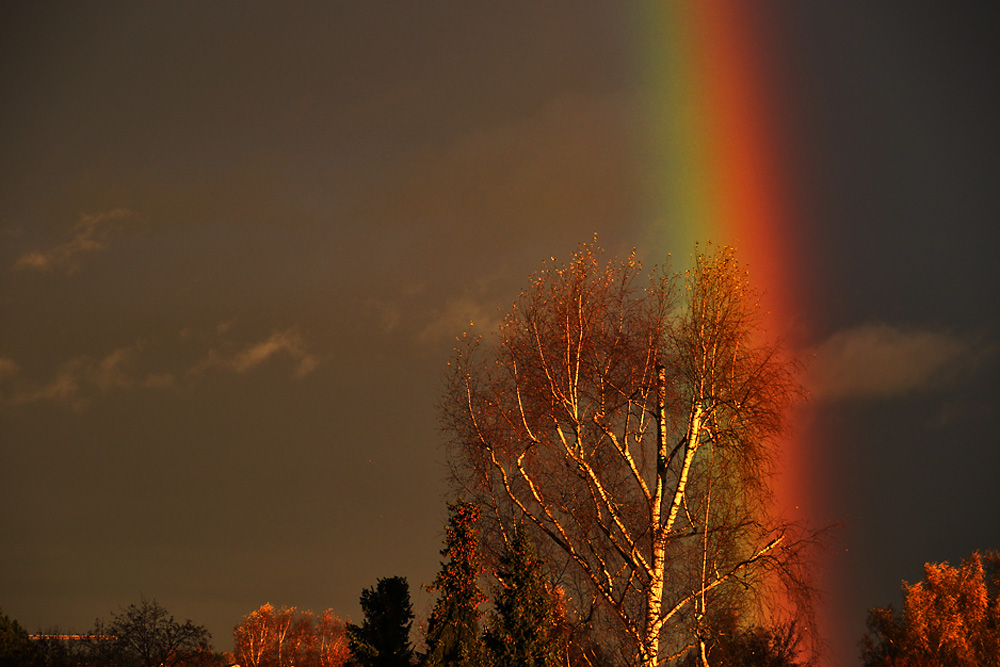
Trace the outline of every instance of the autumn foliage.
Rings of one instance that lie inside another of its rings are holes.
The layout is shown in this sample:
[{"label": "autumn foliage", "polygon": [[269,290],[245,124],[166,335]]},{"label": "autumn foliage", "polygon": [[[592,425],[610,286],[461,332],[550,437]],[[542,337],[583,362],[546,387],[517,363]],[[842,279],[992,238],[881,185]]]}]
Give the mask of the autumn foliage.
[{"label": "autumn foliage", "polygon": [[234,659],[241,665],[248,667],[284,667],[294,665],[304,667],[339,667],[347,663],[350,656],[348,648],[344,622],[329,610],[318,616],[309,611],[299,611],[293,607],[276,608],[268,603],[247,615],[234,630]]},{"label": "autumn foliage", "polygon": [[479,605],[486,601],[478,586],[477,580],[483,571],[478,552],[478,521],[481,512],[477,506],[465,501],[449,505],[450,516],[446,531],[445,546],[441,553],[446,559],[433,585],[427,588],[429,592],[439,592],[439,597],[429,619],[426,635],[427,651],[423,661],[426,667],[446,666],[461,667],[475,667],[485,663],[479,624]]},{"label": "autumn foliage", "polygon": [[898,615],[891,607],[870,609],[868,620],[868,631],[862,641],[862,654],[867,667],[913,667],[927,665],[947,665],[955,667],[1000,666],[1000,552],[975,552],[957,568],[946,563],[926,563],[924,580],[911,585],[903,581],[902,590],[904,599],[902,612]]}]

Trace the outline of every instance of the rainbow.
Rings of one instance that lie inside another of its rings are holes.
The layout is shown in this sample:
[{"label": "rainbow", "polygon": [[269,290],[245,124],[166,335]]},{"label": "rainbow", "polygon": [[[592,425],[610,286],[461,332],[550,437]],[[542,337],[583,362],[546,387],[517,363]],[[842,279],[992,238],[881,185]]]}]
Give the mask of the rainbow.
[{"label": "rainbow", "polygon": [[750,36],[762,32],[755,29],[752,3],[679,1],[649,3],[639,21],[643,30],[645,72],[648,149],[646,173],[657,174],[650,201],[650,213],[663,243],[674,249],[691,248],[696,241],[735,246],[754,274],[754,281],[768,292],[767,307],[786,322],[793,312],[788,271],[792,253],[784,244],[788,222],[782,195],[783,176],[769,92],[772,88],[763,56]]},{"label": "rainbow", "polygon": [[[642,35],[639,74],[646,105],[646,149],[644,174],[652,174],[645,214],[651,228],[648,242],[654,257],[671,252],[682,262],[697,242],[734,246],[755,287],[761,289],[767,329],[794,346],[801,343],[807,327],[806,311],[796,287],[799,254],[791,245],[790,169],[782,160],[778,99],[762,38],[768,31],[761,25],[760,6],[737,1],[650,0],[634,18]],[[783,448],[776,493],[779,510],[786,517],[809,521],[810,485],[803,443],[795,438],[797,426],[793,424],[793,435]]]}]

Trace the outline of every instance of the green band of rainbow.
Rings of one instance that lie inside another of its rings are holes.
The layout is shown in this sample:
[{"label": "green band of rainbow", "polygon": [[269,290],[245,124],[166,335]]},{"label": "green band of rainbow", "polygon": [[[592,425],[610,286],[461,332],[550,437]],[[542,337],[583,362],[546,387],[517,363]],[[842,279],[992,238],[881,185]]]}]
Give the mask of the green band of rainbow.
[{"label": "green band of rainbow", "polygon": [[[790,216],[783,190],[791,181],[780,159],[777,98],[768,76],[763,19],[756,3],[733,0],[670,0],[646,2],[635,18],[642,46],[639,86],[646,104],[645,192],[652,256],[662,256],[671,250],[682,263],[696,242],[733,246],[750,273],[751,282],[761,290],[768,331],[794,344],[800,340],[807,325],[795,280],[798,261],[790,242]],[[776,496],[780,512],[791,518],[807,518],[809,485],[802,442],[794,436],[783,446]]]},{"label": "green band of rainbow", "polygon": [[687,254],[696,241],[735,246],[750,269],[755,284],[765,289],[765,307],[786,323],[794,312],[789,301],[794,293],[787,272],[790,249],[783,247],[787,222],[780,195],[781,167],[777,158],[775,133],[769,121],[768,80],[751,35],[754,29],[753,3],[684,1],[647,3],[638,19],[643,36],[643,87],[646,95],[647,125],[646,165],[649,218],[656,231],[657,249]]}]

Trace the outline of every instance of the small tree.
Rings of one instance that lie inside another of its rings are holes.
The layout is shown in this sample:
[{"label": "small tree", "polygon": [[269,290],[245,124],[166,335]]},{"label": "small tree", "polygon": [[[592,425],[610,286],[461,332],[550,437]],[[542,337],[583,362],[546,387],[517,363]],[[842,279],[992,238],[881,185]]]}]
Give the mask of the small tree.
[{"label": "small tree", "polygon": [[24,628],[15,620],[6,615],[0,610],[0,667],[22,667],[35,664],[40,656]]},{"label": "small tree", "polygon": [[313,649],[317,656],[319,667],[339,667],[347,663],[350,657],[346,631],[346,623],[328,609],[316,621],[313,634],[314,640]]},{"label": "small tree", "polygon": [[518,528],[499,561],[496,574],[498,584],[495,595],[495,609],[493,626],[486,633],[486,641],[494,664],[509,667],[553,667],[558,664],[562,643],[560,633],[561,610],[555,591],[546,584],[541,562],[535,555],[525,532]]},{"label": "small tree", "polygon": [[339,667],[348,660],[345,623],[328,610],[316,620],[311,611],[284,607],[276,608],[268,602],[246,616],[234,630],[234,659],[246,667],[288,667],[292,666]]},{"label": "small tree", "polygon": [[486,600],[478,586],[478,578],[483,572],[478,551],[478,530],[476,525],[480,515],[480,509],[471,503],[459,502],[448,506],[450,515],[446,532],[445,547],[441,552],[446,558],[433,585],[427,588],[429,592],[439,591],[440,595],[430,616],[425,639],[428,648],[423,661],[429,667],[475,667],[483,664],[484,655],[479,626],[479,605]]},{"label": "small tree", "polygon": [[190,620],[180,623],[154,600],[142,599],[138,605],[132,604],[126,609],[112,615],[112,620],[106,624],[100,620],[96,622],[93,636],[113,638],[109,641],[92,641],[98,661],[113,665],[151,667],[176,667],[204,662],[211,658],[210,634],[204,626],[196,625]]},{"label": "small tree", "polygon": [[413,659],[413,650],[409,637],[414,616],[410,600],[409,589],[406,577],[380,578],[375,587],[363,591],[360,600],[364,621],[361,626],[347,624],[347,634],[351,653],[361,667],[409,667]]},{"label": "small tree", "polygon": [[975,552],[958,567],[952,567],[947,563],[926,563],[924,580],[911,585],[903,581],[902,588],[904,600],[902,613],[897,615],[891,607],[870,609],[867,622],[868,631],[862,640],[862,656],[867,667],[896,667],[939,664],[960,667],[1000,666],[1000,552]]}]

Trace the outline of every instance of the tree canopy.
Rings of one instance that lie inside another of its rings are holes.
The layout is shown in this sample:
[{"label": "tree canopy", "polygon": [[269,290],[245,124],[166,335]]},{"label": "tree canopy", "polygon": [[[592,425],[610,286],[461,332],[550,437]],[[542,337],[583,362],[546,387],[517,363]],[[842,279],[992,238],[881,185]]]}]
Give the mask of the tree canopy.
[{"label": "tree canopy", "polygon": [[651,666],[682,656],[692,647],[709,641],[714,617],[750,607],[775,591],[776,576],[787,584],[780,599],[806,607],[808,589],[798,567],[802,544],[794,527],[778,521],[771,510],[769,481],[791,401],[802,393],[796,380],[797,364],[763,333],[757,297],[731,248],[696,252],[693,268],[681,276],[657,269],[640,285],[641,267],[635,257],[604,262],[600,247],[584,244],[566,264],[553,263],[534,276],[491,338],[463,335],[451,364],[441,407],[456,491],[484,507],[484,538],[491,552],[498,555],[518,524],[524,526],[573,595],[572,611],[603,629],[602,644],[614,644],[627,662]]},{"label": "tree canopy", "polygon": [[409,586],[406,578],[397,576],[379,579],[375,587],[363,590],[360,600],[364,620],[361,626],[348,623],[347,632],[350,650],[355,661],[362,667],[409,667],[414,656],[409,636],[414,616],[410,599]]},{"label": "tree canopy", "polygon": [[27,632],[18,621],[8,616],[0,608],[0,667],[20,667],[34,665],[38,658],[38,653],[31,641]]},{"label": "tree canopy", "polygon": [[559,664],[562,645],[561,611],[559,595],[546,584],[543,563],[534,555],[534,551],[523,529],[515,529],[513,537],[500,558],[496,572],[497,584],[494,599],[494,614],[492,626],[485,635],[494,664],[512,667],[554,667]]},{"label": "tree canopy", "polygon": [[293,665],[308,667],[339,667],[347,662],[349,657],[346,634],[346,624],[329,610],[317,617],[308,610],[300,611],[293,607],[275,607],[268,602],[247,615],[234,630],[234,657],[238,663],[246,667],[289,667]]},{"label": "tree canopy", "polygon": [[483,571],[478,552],[478,530],[479,508],[471,503],[459,502],[448,505],[450,515],[446,531],[445,546],[441,553],[447,558],[429,592],[437,591],[439,596],[429,619],[425,639],[428,646],[423,663],[428,667],[481,667],[485,660],[479,626],[479,606],[486,600],[478,586],[478,579]]},{"label": "tree canopy", "polygon": [[862,657],[867,667],[913,667],[925,665],[947,665],[955,667],[1000,666],[1000,552],[975,552],[956,567],[944,563],[927,563],[924,568],[924,580],[913,584],[902,582],[903,606],[901,613],[896,613],[891,607],[870,609],[867,622],[868,630],[861,643]]},{"label": "tree canopy", "polygon": [[149,667],[171,667],[196,663],[211,654],[210,640],[211,636],[206,628],[189,620],[179,622],[162,606],[155,600],[142,599],[138,604],[132,604],[118,612],[113,612],[110,622],[97,621],[93,634],[98,637],[108,637],[108,641],[94,641],[90,647],[100,664]]}]

